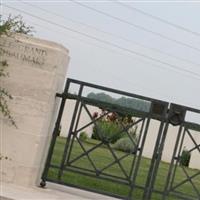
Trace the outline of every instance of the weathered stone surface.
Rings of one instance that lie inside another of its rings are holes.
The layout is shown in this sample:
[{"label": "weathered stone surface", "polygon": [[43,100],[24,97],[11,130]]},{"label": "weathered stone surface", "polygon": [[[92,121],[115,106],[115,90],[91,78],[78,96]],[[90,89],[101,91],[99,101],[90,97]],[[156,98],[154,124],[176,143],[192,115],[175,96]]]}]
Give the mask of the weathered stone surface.
[{"label": "weathered stone surface", "polygon": [[19,67],[21,68],[16,70],[15,66],[11,65],[10,67],[9,65],[8,71],[10,75],[9,77],[3,80],[2,85],[7,87],[6,88],[15,96],[21,96],[37,100],[43,101],[47,101],[49,97],[49,94],[51,94],[53,88],[53,84],[55,81],[55,74],[41,70],[35,69],[30,70],[30,67],[21,66]]},{"label": "weathered stone surface", "polygon": [[60,71],[61,73],[65,71],[65,67],[60,65],[65,65],[66,63],[66,57],[68,57],[68,50],[66,49],[62,46],[56,43],[42,40],[23,35],[23,37],[20,35],[16,35],[14,36],[9,38],[3,39],[0,40],[0,55],[5,59],[9,61],[7,62],[11,65],[13,64],[20,68],[21,65],[45,70],[46,71],[53,72]]},{"label": "weathered stone surface", "polygon": [[2,196],[0,196],[0,199],[3,200],[15,200],[13,199],[7,198]]},{"label": "weathered stone surface", "polygon": [[13,100],[9,101],[9,107],[17,125],[17,129],[6,119],[0,114],[0,121],[1,147],[0,152],[3,157],[0,161],[1,162],[0,173],[0,181],[12,183],[20,185],[32,185],[37,182],[41,175],[47,152],[51,134],[53,129],[58,108],[59,100],[55,98],[55,94],[62,91],[66,75],[67,68],[69,61],[68,50],[61,46],[55,43],[38,39],[23,35],[14,35],[10,38],[4,37],[0,39],[0,60],[7,60],[9,65],[8,70],[10,76],[0,83],[4,87],[12,94]]}]

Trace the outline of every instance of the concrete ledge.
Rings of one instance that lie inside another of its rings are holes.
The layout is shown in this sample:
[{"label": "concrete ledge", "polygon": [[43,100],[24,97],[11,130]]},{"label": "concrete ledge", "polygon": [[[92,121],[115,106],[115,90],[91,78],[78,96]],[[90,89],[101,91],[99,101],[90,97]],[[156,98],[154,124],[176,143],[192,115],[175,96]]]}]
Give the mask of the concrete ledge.
[{"label": "concrete ledge", "polygon": [[39,187],[26,187],[18,186],[13,184],[3,183],[1,186],[0,200],[111,200],[116,198],[109,197],[102,195],[73,188],[56,184],[48,183],[48,188],[43,189]]}]

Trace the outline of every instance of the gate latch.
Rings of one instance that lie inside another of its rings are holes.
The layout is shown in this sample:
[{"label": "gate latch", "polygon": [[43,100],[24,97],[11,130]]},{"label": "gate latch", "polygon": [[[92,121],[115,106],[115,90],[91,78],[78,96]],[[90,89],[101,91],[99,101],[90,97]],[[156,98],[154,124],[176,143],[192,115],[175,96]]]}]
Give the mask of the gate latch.
[{"label": "gate latch", "polygon": [[186,112],[184,108],[185,107],[179,106],[181,105],[171,104],[168,117],[169,123],[173,125],[173,126],[177,126],[183,123],[185,118],[185,114]]}]

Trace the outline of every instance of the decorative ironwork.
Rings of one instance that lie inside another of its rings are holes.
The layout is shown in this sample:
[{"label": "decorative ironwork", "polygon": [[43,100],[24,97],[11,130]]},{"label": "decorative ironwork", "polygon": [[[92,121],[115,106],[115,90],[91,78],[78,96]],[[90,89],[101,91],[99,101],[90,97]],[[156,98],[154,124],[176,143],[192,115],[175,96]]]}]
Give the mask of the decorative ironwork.
[{"label": "decorative ironwork", "polygon": [[[61,99],[60,107],[57,119],[55,125],[44,171],[42,177],[41,187],[44,187],[48,181],[84,189],[125,199],[141,199],[145,200],[154,199],[153,195],[159,195],[158,199],[183,199],[187,200],[200,199],[200,189],[193,180],[200,175],[200,171],[196,170],[194,174],[190,174],[185,166],[180,165],[184,142],[186,135],[194,146],[187,151],[190,153],[197,150],[200,154],[200,146],[195,139],[192,131],[200,132],[200,125],[195,123],[185,121],[186,112],[188,111],[200,114],[199,110],[162,101],[105,87],[92,84],[72,79],[68,79],[63,93],[55,95]],[[66,172],[77,174],[84,176],[112,182],[114,184],[119,184],[124,185],[127,189],[125,194],[109,193],[109,191],[93,189],[78,184],[66,182],[64,177]],[[169,163],[168,172],[162,181],[166,180],[162,188],[155,187],[159,172],[159,168],[165,143],[169,130],[170,124],[179,127],[170,164]],[[56,141],[59,136],[58,134],[66,100],[74,100],[75,105],[68,134],[63,145],[64,150],[59,154],[63,156],[59,159],[59,164],[53,162],[53,154],[55,150]],[[97,89],[125,96],[146,103],[147,106],[143,109],[132,106],[124,106],[116,103],[89,98],[83,94],[85,88]],[[140,168],[143,161],[143,153],[149,130],[150,124],[152,120],[156,121],[160,126],[155,134],[156,136],[152,157],[149,161],[148,169],[142,185],[137,180],[140,175]],[[114,134],[104,133],[99,125],[99,121],[110,116],[111,113],[115,113],[113,117],[117,120],[118,126],[121,128]],[[97,142],[91,146],[86,148],[85,144],[80,138],[80,132],[92,125],[96,131]],[[125,152],[121,153],[114,148],[113,143],[120,134],[128,139],[131,148]],[[110,159],[103,164],[98,161],[98,158],[94,157],[94,152],[100,151],[103,149],[110,155]],[[91,118],[89,122],[80,127],[79,124],[83,111]],[[105,111],[99,116],[90,112],[89,106],[95,106]],[[191,185],[193,192],[192,194],[178,189],[186,183]],[[73,84],[79,85],[77,94],[70,94],[69,87]],[[177,183],[176,178],[177,170],[181,170],[185,177]],[[135,139],[129,131],[137,126],[137,139]],[[128,116],[129,123],[124,123],[120,120],[122,116]],[[83,166],[80,160],[87,160],[87,165]],[[141,193],[140,197],[134,196],[138,189]],[[52,169],[57,171],[53,176],[49,175]],[[129,159],[129,166],[124,165],[126,159]],[[79,152],[75,154],[73,150],[78,148]],[[119,170],[115,173],[113,166]]]}]

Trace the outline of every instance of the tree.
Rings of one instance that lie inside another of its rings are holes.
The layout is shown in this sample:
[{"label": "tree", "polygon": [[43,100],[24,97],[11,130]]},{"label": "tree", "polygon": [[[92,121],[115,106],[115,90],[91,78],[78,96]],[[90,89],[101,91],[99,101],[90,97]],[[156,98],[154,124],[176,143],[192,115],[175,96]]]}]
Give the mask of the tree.
[{"label": "tree", "polygon": [[[15,17],[12,17],[11,15],[5,20],[4,21],[1,14],[0,17],[0,39],[5,35],[9,37],[12,37],[12,34],[15,33],[31,34],[33,31],[33,27],[29,26],[28,26],[24,23],[22,18],[20,15]],[[8,100],[11,100],[12,98],[12,97],[6,89],[1,86],[0,87],[0,111],[15,127],[16,125],[16,124],[10,112],[8,105]],[[4,60],[0,59],[0,81],[4,78],[5,78],[9,76],[9,74],[6,70],[8,66],[8,64],[6,60]]]},{"label": "tree", "polygon": [[19,33],[28,34],[32,34],[34,31],[32,26],[27,26],[23,20],[22,16],[18,15],[19,16],[12,17],[10,14],[9,16],[5,21],[2,16],[1,14],[0,16],[0,38],[3,35],[5,35],[9,36],[13,33]]}]

